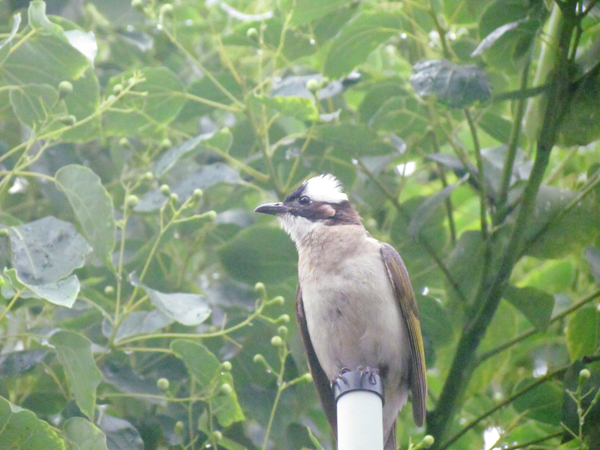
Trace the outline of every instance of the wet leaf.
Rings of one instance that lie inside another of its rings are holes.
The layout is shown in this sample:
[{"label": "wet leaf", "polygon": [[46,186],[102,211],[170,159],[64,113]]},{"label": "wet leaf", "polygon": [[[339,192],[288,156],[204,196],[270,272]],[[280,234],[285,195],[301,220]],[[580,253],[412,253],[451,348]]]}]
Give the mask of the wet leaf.
[{"label": "wet leaf", "polygon": [[92,343],[85,337],[78,333],[71,331],[59,331],[53,335],[48,341],[55,347],[59,361],[63,367],[66,376],[71,390],[80,409],[87,417],[93,419],[96,405],[96,389],[102,379],[101,374],[97,366],[93,357],[91,347]]},{"label": "wet leaf", "polygon": [[183,293],[163,293],[153,289],[142,283],[134,273],[129,276],[129,281],[135,286],[141,287],[148,295],[152,303],[167,316],[183,325],[194,326],[204,322],[211,315],[211,309],[205,296],[199,294]]},{"label": "wet leaf", "polygon": [[519,288],[512,286],[508,286],[505,290],[503,297],[521,312],[538,331],[544,332],[549,325],[554,305],[554,297],[544,291],[531,287]]},{"label": "wet leaf", "polygon": [[108,450],[105,434],[93,424],[87,420],[79,417],[73,417],[65,422],[64,428],[65,438],[67,445],[67,450]]},{"label": "wet leaf", "polygon": [[114,417],[105,413],[100,416],[98,424],[99,429],[105,434],[107,446],[109,450],[144,450],[144,443],[137,429],[128,421]]},{"label": "wet leaf", "polygon": [[58,187],[65,193],[82,228],[88,242],[92,247],[94,256],[99,263],[105,263],[110,267],[110,260],[115,244],[116,225],[113,212],[114,208],[112,198],[103,185],[99,177],[90,169],[84,166],[76,165],[68,165],[57,171],[55,175]]},{"label": "wet leaf", "polygon": [[414,65],[409,80],[417,94],[424,97],[433,95],[441,103],[453,108],[463,108],[478,101],[483,103],[491,98],[491,89],[485,73],[475,65],[463,66],[456,65],[445,59],[421,61]]},{"label": "wet leaf", "polygon": [[60,279],[68,275],[75,269],[83,266],[90,249],[84,238],[78,234],[73,225],[49,215],[44,218],[15,227],[8,227],[11,242],[12,256],[12,265],[16,269],[19,280],[28,285],[42,285],[56,282]]},{"label": "wet leaf", "polygon": [[63,441],[46,421],[38,419],[34,413],[13,404],[4,398],[0,396],[0,448],[7,449],[32,450],[65,450],[65,446]]}]

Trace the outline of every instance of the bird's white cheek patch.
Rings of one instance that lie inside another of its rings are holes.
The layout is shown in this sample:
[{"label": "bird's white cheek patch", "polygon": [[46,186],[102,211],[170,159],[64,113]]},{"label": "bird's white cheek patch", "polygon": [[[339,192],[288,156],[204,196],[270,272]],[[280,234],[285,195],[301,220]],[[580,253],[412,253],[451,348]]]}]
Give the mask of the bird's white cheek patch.
[{"label": "bird's white cheek patch", "polygon": [[294,243],[298,245],[302,242],[311,231],[320,226],[319,223],[312,222],[305,218],[299,216],[295,216],[291,214],[285,214],[277,217],[281,226],[284,230],[291,238]]},{"label": "bird's white cheek patch", "polygon": [[330,218],[335,216],[336,212],[336,211],[331,205],[327,204],[322,204],[324,205],[319,206],[319,210],[323,213],[324,217],[328,217]]}]

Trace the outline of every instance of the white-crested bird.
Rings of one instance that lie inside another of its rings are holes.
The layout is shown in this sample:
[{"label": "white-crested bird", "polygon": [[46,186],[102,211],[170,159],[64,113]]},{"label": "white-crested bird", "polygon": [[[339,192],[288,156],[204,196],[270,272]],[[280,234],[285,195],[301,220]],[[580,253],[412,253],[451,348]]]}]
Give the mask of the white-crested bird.
[{"label": "white-crested bird", "polygon": [[297,319],[315,386],[322,405],[334,433],[336,429],[336,407],[331,383],[345,370],[377,370],[384,384],[383,431],[385,450],[396,450],[396,421],[398,414],[407,401],[409,390],[412,394],[413,417],[416,424],[421,427],[425,419],[426,385],[424,352],[416,301],[406,268],[399,254],[393,247],[370,236],[337,179],[329,173],[308,179],[282,202],[259,205],[254,211],[276,216],[297,247],[299,256],[298,269],[299,283],[296,295],[296,307]]}]

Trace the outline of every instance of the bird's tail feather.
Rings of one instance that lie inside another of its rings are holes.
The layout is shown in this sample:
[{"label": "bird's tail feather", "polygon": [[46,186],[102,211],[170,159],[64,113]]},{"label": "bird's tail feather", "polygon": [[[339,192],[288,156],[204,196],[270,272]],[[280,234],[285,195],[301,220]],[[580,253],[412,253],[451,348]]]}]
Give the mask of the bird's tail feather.
[{"label": "bird's tail feather", "polygon": [[384,450],[397,450],[396,441],[396,421],[394,421],[393,425],[385,443]]}]

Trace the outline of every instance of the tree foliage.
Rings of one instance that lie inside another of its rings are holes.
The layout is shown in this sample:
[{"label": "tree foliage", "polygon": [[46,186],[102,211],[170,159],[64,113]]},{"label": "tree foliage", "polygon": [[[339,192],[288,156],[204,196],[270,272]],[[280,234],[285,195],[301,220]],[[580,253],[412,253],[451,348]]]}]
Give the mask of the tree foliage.
[{"label": "tree foliage", "polygon": [[429,392],[426,428],[415,428],[408,408],[399,415],[398,434],[402,448],[417,448],[425,433],[435,437],[435,449],[547,446],[600,449],[599,285],[600,281],[600,14],[597,0],[442,0],[390,2],[333,0],[225,1],[99,0],[13,0],[0,3],[0,423],[0,448],[65,449],[267,449],[333,448],[327,421],[316,399],[293,318],[297,255],[291,242],[270,217],[257,217],[252,211],[260,202],[281,199],[308,176],[329,171],[340,178],[371,234],[396,246],[406,262],[418,299],[427,357]]}]

